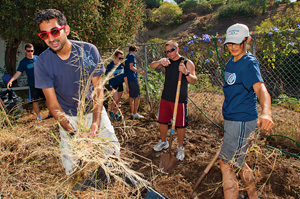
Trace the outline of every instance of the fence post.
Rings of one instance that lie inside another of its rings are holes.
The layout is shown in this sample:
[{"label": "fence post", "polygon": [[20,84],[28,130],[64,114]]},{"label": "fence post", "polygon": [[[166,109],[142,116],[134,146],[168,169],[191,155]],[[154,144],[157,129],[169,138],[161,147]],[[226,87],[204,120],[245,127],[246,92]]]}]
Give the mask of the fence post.
[{"label": "fence post", "polygon": [[253,36],[253,40],[254,40],[252,48],[252,52],[254,57],[256,56],[256,50],[255,52],[256,44],[256,40],[254,34]]},{"label": "fence post", "polygon": [[145,64],[146,77],[147,79],[147,48],[145,43],[144,46],[144,50]]},{"label": "fence post", "polygon": [[147,76],[148,78],[147,74],[148,76],[147,67],[147,63],[148,65],[147,58],[147,48],[145,43],[144,45],[144,50],[145,62],[144,60],[145,65],[144,69],[146,74],[145,75],[144,79],[145,79],[146,94],[147,100],[149,104],[151,109],[152,109],[152,105],[151,105],[149,92],[148,85],[148,80]]}]

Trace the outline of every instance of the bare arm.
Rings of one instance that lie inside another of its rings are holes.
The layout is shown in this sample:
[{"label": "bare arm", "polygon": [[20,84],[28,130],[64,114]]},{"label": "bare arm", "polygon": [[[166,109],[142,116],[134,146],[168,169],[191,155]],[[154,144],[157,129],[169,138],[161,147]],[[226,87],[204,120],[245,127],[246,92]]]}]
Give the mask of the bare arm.
[{"label": "bare arm", "polygon": [[48,108],[51,114],[55,119],[55,120],[59,121],[60,125],[68,132],[72,132],[75,130],[66,117],[65,118],[64,112],[57,99],[54,88],[53,87],[51,88],[42,89],[46,99],[47,108]]},{"label": "bare arm", "polygon": [[129,87],[128,83],[128,79],[125,75],[124,79],[126,86],[126,92],[129,93]]},{"label": "bare arm", "polygon": [[7,89],[10,89],[8,88],[12,86],[12,82],[17,79],[18,79],[18,78],[22,73],[19,71],[17,71],[7,84]]},{"label": "bare arm", "polygon": [[97,132],[100,125],[101,115],[102,110],[103,106],[104,96],[104,90],[102,86],[101,85],[101,75],[99,76],[93,77],[92,80],[91,78],[94,89],[93,104],[93,121],[89,131],[92,135],[95,135]]},{"label": "bare arm", "polygon": [[168,66],[170,63],[170,62],[167,58],[163,58],[157,61],[153,61],[150,65],[150,67],[154,69],[156,68],[160,68]]},{"label": "bare arm", "polygon": [[189,83],[194,85],[196,83],[197,77],[195,73],[195,66],[193,62],[189,60],[188,60],[186,64],[186,65],[185,67],[183,60],[180,64],[179,67],[179,71],[181,71],[185,76],[189,71],[190,73],[186,78]]},{"label": "bare arm", "polygon": [[141,73],[139,74],[145,75],[145,71],[141,71],[134,67],[134,63],[130,63],[129,65],[130,69],[131,70],[137,73]]},{"label": "bare arm", "polygon": [[270,130],[273,128],[274,124],[273,119],[272,121],[271,104],[271,98],[265,86],[262,82],[258,82],[253,85],[253,88],[258,98],[260,104],[262,108],[262,113],[260,117],[258,119],[257,126],[261,128],[260,129],[269,131]]}]

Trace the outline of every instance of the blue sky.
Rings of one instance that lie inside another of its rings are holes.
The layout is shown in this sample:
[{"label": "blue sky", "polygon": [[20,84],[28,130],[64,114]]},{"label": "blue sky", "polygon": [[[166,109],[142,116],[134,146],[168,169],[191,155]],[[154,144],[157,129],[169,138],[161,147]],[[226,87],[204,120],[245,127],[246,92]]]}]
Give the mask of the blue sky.
[{"label": "blue sky", "polygon": [[170,2],[175,3],[175,1],[173,0],[164,0]]}]

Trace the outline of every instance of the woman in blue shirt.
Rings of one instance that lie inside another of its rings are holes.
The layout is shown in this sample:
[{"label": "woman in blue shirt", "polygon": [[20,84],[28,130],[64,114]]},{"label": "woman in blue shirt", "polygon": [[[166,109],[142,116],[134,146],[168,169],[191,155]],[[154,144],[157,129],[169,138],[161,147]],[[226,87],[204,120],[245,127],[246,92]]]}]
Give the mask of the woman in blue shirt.
[{"label": "woman in blue shirt", "polygon": [[109,107],[109,111],[110,109],[109,115],[113,118],[119,121],[122,117],[118,113],[118,105],[122,96],[123,92],[123,83],[125,80],[126,86],[126,91],[129,92],[129,90],[127,78],[124,72],[124,65],[125,64],[121,63],[124,59],[124,54],[121,50],[116,50],[114,54],[115,59],[111,62],[108,65],[106,69],[105,75],[109,75],[110,77],[108,85],[108,90],[112,91],[113,89],[113,100],[110,106]]}]

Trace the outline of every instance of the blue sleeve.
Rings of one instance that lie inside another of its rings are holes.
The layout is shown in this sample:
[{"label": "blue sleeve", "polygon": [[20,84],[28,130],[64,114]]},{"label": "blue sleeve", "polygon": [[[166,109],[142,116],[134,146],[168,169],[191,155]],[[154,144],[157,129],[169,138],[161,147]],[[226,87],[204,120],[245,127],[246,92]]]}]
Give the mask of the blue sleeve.
[{"label": "blue sleeve", "polygon": [[26,63],[25,65],[23,60],[21,60],[18,66],[17,71],[21,72],[22,73],[25,69]]},{"label": "blue sleeve", "polygon": [[128,63],[130,64],[131,63],[135,63],[135,56],[134,55],[130,55],[128,58]]},{"label": "blue sleeve", "polygon": [[112,62],[114,61],[110,62],[107,66],[105,73],[106,76],[110,70],[111,71],[113,67],[114,63]]},{"label": "blue sleeve", "polygon": [[260,70],[260,65],[258,61],[257,60],[253,60],[245,67],[246,71],[242,74],[244,74],[243,83],[246,89],[249,90],[250,90],[255,83],[260,82],[264,82],[261,75]]},{"label": "blue sleeve", "polygon": [[[91,47],[90,51],[92,56],[91,60],[87,60],[90,62],[94,62],[90,65],[92,65],[90,72],[90,74],[94,72],[93,77],[99,76],[104,73],[105,73],[105,68],[99,52],[97,48],[93,45],[91,43]],[[96,65],[93,64],[96,63]]]},{"label": "blue sleeve", "polygon": [[52,69],[49,67],[45,67],[44,64],[45,63],[47,62],[43,60],[43,59],[39,57],[34,63],[34,68],[35,86],[36,88],[40,88],[41,89],[46,88],[50,88],[54,87],[53,80],[53,78],[48,71]]}]

